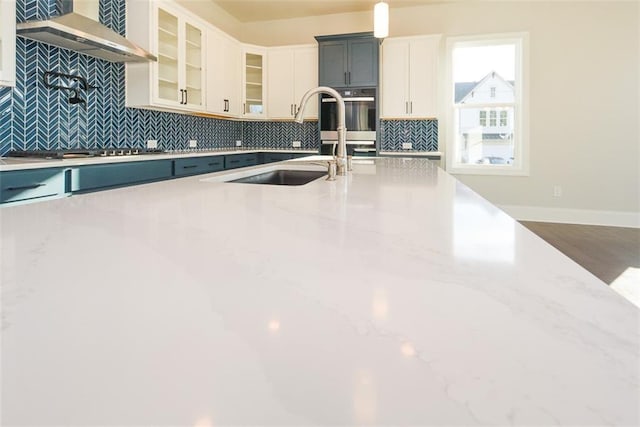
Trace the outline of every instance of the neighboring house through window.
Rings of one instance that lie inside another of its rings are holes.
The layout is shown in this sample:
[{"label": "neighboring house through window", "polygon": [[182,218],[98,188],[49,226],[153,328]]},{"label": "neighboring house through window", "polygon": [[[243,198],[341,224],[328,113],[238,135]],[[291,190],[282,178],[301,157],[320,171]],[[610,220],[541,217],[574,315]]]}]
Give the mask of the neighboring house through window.
[{"label": "neighboring house through window", "polygon": [[450,129],[447,133],[447,169],[454,173],[499,174],[528,174],[528,147],[526,111],[527,104],[526,65],[528,36],[523,33],[513,34],[450,38],[447,42],[450,90],[448,121]]}]

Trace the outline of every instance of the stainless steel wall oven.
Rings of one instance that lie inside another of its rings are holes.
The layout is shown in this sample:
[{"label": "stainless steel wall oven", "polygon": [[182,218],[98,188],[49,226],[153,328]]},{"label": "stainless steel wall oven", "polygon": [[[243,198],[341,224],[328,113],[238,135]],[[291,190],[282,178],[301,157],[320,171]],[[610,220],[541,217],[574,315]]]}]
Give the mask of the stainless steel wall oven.
[{"label": "stainless steel wall oven", "polygon": [[[377,125],[378,121],[376,93],[376,88],[362,88],[358,89],[337,89],[345,101],[345,124],[347,129],[346,136],[347,150],[349,155],[375,155],[376,151]],[[322,144],[321,149],[322,154],[329,154],[337,142],[337,104],[336,99],[325,93],[321,99],[320,121],[321,139]]]}]

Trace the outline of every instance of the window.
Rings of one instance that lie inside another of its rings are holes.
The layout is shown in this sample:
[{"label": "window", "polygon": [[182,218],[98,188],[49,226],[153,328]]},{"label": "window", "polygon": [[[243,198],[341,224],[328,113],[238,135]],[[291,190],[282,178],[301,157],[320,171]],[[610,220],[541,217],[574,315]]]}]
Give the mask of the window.
[{"label": "window", "polygon": [[447,40],[448,87],[446,140],[447,144],[447,169],[454,173],[528,175],[527,100],[527,57],[528,35],[524,33],[467,37],[454,37]]},{"label": "window", "polygon": [[506,127],[507,125],[507,111],[503,110],[504,111],[500,111],[500,127]]}]

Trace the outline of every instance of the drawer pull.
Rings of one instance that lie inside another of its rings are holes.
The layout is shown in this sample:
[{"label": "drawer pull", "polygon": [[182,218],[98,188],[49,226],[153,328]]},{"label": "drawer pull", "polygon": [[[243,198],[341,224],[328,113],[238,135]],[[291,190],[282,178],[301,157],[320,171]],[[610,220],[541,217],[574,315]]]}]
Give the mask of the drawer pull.
[{"label": "drawer pull", "polygon": [[186,165],[188,166],[183,166],[183,169],[188,169],[195,168],[198,166],[196,165]]},{"label": "drawer pull", "polygon": [[238,163],[241,161],[239,160],[231,160],[230,163]]},{"label": "drawer pull", "polygon": [[218,166],[222,163],[218,162],[211,162],[213,163],[208,163],[208,166]]},{"label": "drawer pull", "polygon": [[35,184],[23,186],[15,187],[9,187],[5,188],[5,190],[10,191],[27,190],[31,189],[35,189],[47,185],[43,183],[38,183],[40,184]]}]

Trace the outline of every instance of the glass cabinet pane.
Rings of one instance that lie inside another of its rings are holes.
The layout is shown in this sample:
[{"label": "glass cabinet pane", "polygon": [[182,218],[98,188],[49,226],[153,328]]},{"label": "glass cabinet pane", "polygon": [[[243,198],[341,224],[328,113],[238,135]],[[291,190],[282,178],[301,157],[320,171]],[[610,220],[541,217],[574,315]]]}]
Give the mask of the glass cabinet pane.
[{"label": "glass cabinet pane", "polygon": [[185,55],[186,97],[186,103],[193,105],[203,105],[202,81],[203,79],[202,72],[202,30],[187,23],[185,27]]},{"label": "glass cabinet pane", "polygon": [[162,99],[174,102],[180,100],[179,82],[178,53],[178,18],[174,16],[162,9],[158,9],[158,97]]},{"label": "glass cabinet pane", "polygon": [[245,58],[245,114],[263,114],[264,110],[263,105],[263,56],[258,54],[246,53]]}]

